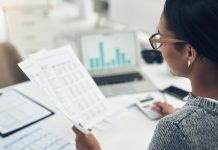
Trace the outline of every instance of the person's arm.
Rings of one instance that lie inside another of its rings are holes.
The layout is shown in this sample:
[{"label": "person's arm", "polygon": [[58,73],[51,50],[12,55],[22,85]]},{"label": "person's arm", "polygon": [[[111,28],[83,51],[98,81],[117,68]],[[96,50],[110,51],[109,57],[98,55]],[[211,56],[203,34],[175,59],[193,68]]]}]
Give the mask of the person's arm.
[{"label": "person's arm", "polygon": [[101,150],[100,144],[99,143],[93,134],[88,134],[86,135],[84,134],[80,131],[79,131],[74,125],[73,130],[76,135],[76,146],[77,150]]},{"label": "person's arm", "polygon": [[191,149],[189,147],[188,149],[187,142],[185,142],[185,137],[182,133],[180,128],[175,124],[171,122],[167,121],[163,121],[161,119],[156,128],[152,139],[148,149],[151,150],[187,150]]}]

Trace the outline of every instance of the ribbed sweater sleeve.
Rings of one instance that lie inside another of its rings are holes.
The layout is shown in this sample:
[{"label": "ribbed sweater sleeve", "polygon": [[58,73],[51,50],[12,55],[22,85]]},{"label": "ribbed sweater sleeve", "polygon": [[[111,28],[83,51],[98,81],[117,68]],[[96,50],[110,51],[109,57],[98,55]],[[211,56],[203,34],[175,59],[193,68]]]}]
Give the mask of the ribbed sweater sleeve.
[{"label": "ribbed sweater sleeve", "polygon": [[186,150],[191,149],[186,145],[187,143],[185,140],[185,138],[178,126],[172,122],[168,121],[161,120],[158,124],[156,128],[151,142],[148,149],[151,150]]}]

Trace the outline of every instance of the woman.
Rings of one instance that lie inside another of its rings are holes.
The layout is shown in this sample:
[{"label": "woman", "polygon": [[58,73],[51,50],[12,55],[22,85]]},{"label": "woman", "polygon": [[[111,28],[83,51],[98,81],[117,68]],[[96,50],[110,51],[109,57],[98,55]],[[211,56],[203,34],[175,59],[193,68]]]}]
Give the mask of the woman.
[{"label": "woman", "polygon": [[[154,49],[160,49],[173,74],[179,76],[186,77],[190,79],[192,87],[192,93],[190,93],[187,104],[181,109],[176,111],[172,106],[165,103],[157,103],[154,109],[167,115],[169,115],[160,120],[155,130],[149,149],[160,150],[164,149],[169,150],[182,149],[186,150],[190,149],[207,150],[218,150],[218,43],[218,0],[166,0],[165,7],[160,19],[158,33],[151,36],[150,40],[151,44]],[[100,150],[100,145],[93,135],[84,135],[75,128],[72,128],[76,134],[76,145],[78,150]]]}]

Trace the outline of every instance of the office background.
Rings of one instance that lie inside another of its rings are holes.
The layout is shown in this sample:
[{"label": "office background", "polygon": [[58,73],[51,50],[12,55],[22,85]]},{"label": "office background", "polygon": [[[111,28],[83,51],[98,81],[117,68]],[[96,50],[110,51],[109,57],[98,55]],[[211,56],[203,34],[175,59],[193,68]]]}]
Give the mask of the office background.
[{"label": "office background", "polygon": [[142,44],[144,47],[148,46],[146,34],[150,34],[155,32],[158,22],[160,13],[161,13],[164,1],[162,0],[130,0],[127,2],[124,0],[55,0],[41,0],[33,2],[26,0],[1,0],[0,15],[1,24],[0,27],[0,40],[3,41],[8,40],[16,46],[24,58],[25,57],[39,49],[48,48],[53,48],[58,46],[62,46],[66,44],[70,44],[74,47],[77,35],[83,32],[97,30],[112,30],[110,29],[120,30],[130,28],[140,31],[139,36],[142,40]]},{"label": "office background", "polygon": [[[156,32],[159,18],[163,6],[164,0],[39,0],[35,1],[25,0],[0,0],[0,42],[8,41],[13,44],[21,55],[22,58],[26,58],[37,51],[45,48],[49,49],[70,44],[73,48],[78,50],[77,43],[77,39],[80,34],[86,32],[102,30],[120,30],[133,29],[137,31],[141,46],[141,49],[146,48],[150,48],[148,41],[149,35]],[[139,149],[143,149],[147,148],[153,134],[157,121],[152,121],[137,109],[127,109],[128,113],[122,119],[111,124],[111,126],[105,129],[93,131],[97,137],[101,142],[103,149],[117,149],[122,150]],[[35,86],[29,82],[25,82],[20,84],[11,86],[5,88],[14,88],[34,99],[38,102],[55,111],[56,115],[39,123],[43,127],[48,128],[52,127],[53,130],[66,136],[73,140],[75,136],[71,131],[72,123],[63,116],[48,99],[49,98]],[[166,64],[147,64],[141,59],[142,69],[159,89],[164,89],[170,85],[174,85],[189,91],[191,90],[190,84],[188,80],[170,75],[169,70]],[[168,96],[168,102],[177,107],[180,107],[185,103],[172,97]],[[144,98],[146,94],[141,93],[130,97],[136,100]]]}]

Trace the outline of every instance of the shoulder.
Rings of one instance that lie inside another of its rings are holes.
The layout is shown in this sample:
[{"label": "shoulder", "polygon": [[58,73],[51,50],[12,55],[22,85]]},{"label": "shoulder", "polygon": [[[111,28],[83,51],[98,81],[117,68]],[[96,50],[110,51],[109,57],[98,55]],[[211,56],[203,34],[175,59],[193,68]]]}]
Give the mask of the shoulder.
[{"label": "shoulder", "polygon": [[157,128],[161,128],[162,126],[164,129],[166,125],[167,126],[175,128],[179,128],[180,124],[182,124],[183,121],[191,117],[193,117],[191,116],[201,108],[198,107],[189,105],[185,105],[185,106],[178,110],[172,114],[169,115],[165,117],[160,120],[157,126]]},{"label": "shoulder", "polygon": [[161,119],[160,122],[164,122],[170,124],[178,125],[180,124],[187,119],[192,118],[193,114],[194,114],[199,111],[203,109],[195,106],[189,105],[185,105],[184,107],[178,110],[174,113],[167,116]]},{"label": "shoulder", "polygon": [[149,149],[170,149],[168,150],[175,149],[190,149],[189,142],[186,140],[188,140],[185,134],[184,133],[184,123],[182,122],[186,122],[186,119],[190,117],[198,109],[197,107],[187,106],[179,110],[178,110],[173,114],[167,116],[161,119],[157,125],[152,140],[150,144]]},{"label": "shoulder", "polygon": [[207,102],[206,100],[202,99],[197,101],[194,99],[189,101],[184,107],[172,114],[165,117],[160,120],[155,130],[153,138],[149,148],[152,149],[165,149],[169,150],[178,149],[196,149],[200,147],[203,149],[210,149],[214,146],[217,146],[217,141],[213,139],[217,139],[218,131],[215,127],[218,125],[217,118],[217,113],[218,108],[216,103]]},{"label": "shoulder", "polygon": [[178,124],[173,121],[172,121],[169,119],[164,118],[160,120],[156,128],[151,142],[149,146],[149,150],[165,149],[170,150],[179,149],[181,150],[190,149],[187,144],[186,139],[186,138],[182,132],[181,128],[178,125]]}]

